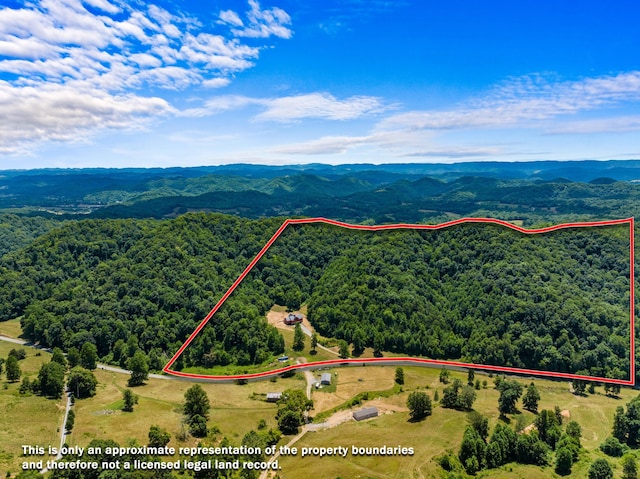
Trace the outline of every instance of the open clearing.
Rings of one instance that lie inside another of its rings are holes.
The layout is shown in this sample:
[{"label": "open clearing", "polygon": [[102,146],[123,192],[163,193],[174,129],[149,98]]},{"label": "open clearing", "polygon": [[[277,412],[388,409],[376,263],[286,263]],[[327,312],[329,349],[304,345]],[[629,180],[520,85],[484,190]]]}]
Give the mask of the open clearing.
[{"label": "open clearing", "polygon": [[12,338],[19,338],[22,333],[22,328],[20,324],[20,319],[13,319],[8,321],[0,322],[0,336],[6,336]]},{"label": "open clearing", "polygon": [[[438,381],[439,370],[424,368],[404,367],[405,379],[404,392],[392,397],[380,399],[380,404],[386,413],[377,418],[361,422],[347,421],[331,429],[308,433],[297,443],[298,447],[358,446],[363,447],[397,446],[414,447],[414,456],[398,456],[352,457],[350,453],[345,459],[333,457],[281,457],[282,477],[288,479],[303,479],[309,477],[440,478],[442,471],[433,459],[449,450],[457,453],[467,421],[467,413],[444,409],[434,403],[433,415],[418,423],[409,423],[406,400],[410,391],[421,390],[427,392],[432,398],[436,389],[441,397],[445,385]],[[585,448],[578,463],[573,466],[571,478],[586,477],[589,464],[599,457],[605,457],[597,448],[610,435],[615,407],[626,404],[638,392],[623,388],[620,399],[605,397],[601,387],[596,388],[596,394],[583,397],[572,395],[569,390],[569,383],[535,379],[541,398],[539,409],[552,409],[557,405],[582,426],[582,443]],[[489,418],[490,430],[499,422],[497,406],[498,392],[494,388],[492,379],[476,371],[476,379],[488,381],[487,389],[479,389],[474,409]],[[481,477],[504,478],[540,478],[559,477],[554,473],[552,465],[542,468],[513,464],[498,469],[482,472]],[[394,368],[370,368],[365,371],[375,377],[374,369],[383,371],[378,381],[393,380]],[[359,372],[358,368],[339,369],[337,395],[341,389],[341,382],[350,383],[343,375],[348,372]],[[533,422],[534,415],[523,410],[527,425]],[[466,373],[452,372],[452,379],[457,377],[466,382]],[[621,471],[618,459],[606,458],[613,464]],[[524,385],[530,384],[531,378],[517,378]],[[374,399],[352,409],[376,404]],[[511,415],[509,419],[511,426],[515,423],[517,415]],[[314,393],[316,405],[321,393]],[[374,390],[372,386],[362,390]]]},{"label": "open clearing", "polygon": [[[171,446],[181,446],[196,444],[196,440],[192,439],[183,443],[177,442],[176,435],[181,430],[182,408],[184,393],[195,384],[187,381],[149,379],[145,385],[131,389],[140,398],[132,413],[121,412],[122,400],[122,391],[127,388],[127,375],[100,370],[96,370],[95,374],[99,381],[96,397],[76,401],[76,419],[74,429],[68,440],[69,444],[86,445],[94,438],[110,438],[123,445],[133,438],[140,444],[146,444],[148,440],[147,436],[150,425],[157,425],[167,430],[172,435]],[[234,442],[239,444],[244,434],[256,428],[260,419],[265,419],[269,427],[276,427],[275,419],[276,405],[265,401],[259,395],[256,400],[250,397],[253,393],[265,396],[267,392],[282,391],[290,388],[304,389],[305,381],[295,376],[287,379],[279,378],[277,382],[263,381],[244,385],[199,383],[208,395],[211,405],[209,427],[217,426],[221,431],[221,436],[229,437]]]},{"label": "open clearing", "polygon": [[[62,422],[64,411],[64,401],[48,399],[33,395],[23,396],[18,393],[20,382],[12,383],[6,381],[4,374],[0,391],[0,409],[2,413],[2,421],[0,421],[0,473],[4,475],[10,471],[12,476],[17,474],[22,460],[22,445],[40,445],[46,447],[51,444],[57,447],[59,440],[58,429]],[[23,377],[27,377],[31,380],[36,379],[41,365],[49,361],[51,355],[43,351],[38,351],[28,347],[24,347],[27,357],[19,362]],[[22,346],[0,341],[0,357],[5,359],[11,349],[18,349]]]}]

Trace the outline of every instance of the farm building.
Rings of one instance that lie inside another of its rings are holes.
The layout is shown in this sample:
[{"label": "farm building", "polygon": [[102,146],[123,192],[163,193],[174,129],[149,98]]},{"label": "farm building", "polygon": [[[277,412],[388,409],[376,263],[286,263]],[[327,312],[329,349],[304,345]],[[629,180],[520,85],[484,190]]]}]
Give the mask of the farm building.
[{"label": "farm building", "polygon": [[320,383],[323,385],[330,385],[331,383],[331,374],[329,373],[323,373],[321,377],[321,379]]},{"label": "farm building", "polygon": [[360,421],[366,419],[378,416],[378,409],[375,407],[367,407],[353,412],[353,417],[356,421]]},{"label": "farm building", "polygon": [[282,397],[282,392],[270,392],[266,394],[266,398],[267,402],[275,402],[279,401]]},{"label": "farm building", "polygon": [[296,313],[297,314],[290,313],[286,318],[285,316],[284,323],[287,325],[293,325],[302,323],[302,322],[304,318],[302,314]]}]

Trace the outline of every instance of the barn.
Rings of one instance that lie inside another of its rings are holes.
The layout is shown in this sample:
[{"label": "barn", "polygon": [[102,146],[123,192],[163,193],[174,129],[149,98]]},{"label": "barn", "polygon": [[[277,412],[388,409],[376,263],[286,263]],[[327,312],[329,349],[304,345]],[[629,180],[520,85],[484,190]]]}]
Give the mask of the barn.
[{"label": "barn", "polygon": [[330,385],[331,383],[331,373],[323,373],[321,377],[321,379],[320,383],[323,385]]},{"label": "barn", "polygon": [[282,397],[282,392],[270,392],[266,394],[266,398],[267,402],[275,402],[279,401]]},{"label": "barn", "polygon": [[359,421],[378,416],[378,409],[375,407],[367,407],[353,412],[353,418],[357,421]]}]

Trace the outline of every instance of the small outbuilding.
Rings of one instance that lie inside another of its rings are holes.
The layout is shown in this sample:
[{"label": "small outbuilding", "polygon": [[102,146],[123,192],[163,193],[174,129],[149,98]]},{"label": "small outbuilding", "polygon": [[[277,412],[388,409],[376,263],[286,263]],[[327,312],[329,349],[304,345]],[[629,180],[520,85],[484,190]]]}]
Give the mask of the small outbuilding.
[{"label": "small outbuilding", "polygon": [[266,398],[267,402],[275,402],[279,401],[282,397],[282,392],[270,392],[266,394]]},{"label": "small outbuilding", "polygon": [[378,415],[378,409],[375,407],[367,407],[353,412],[353,418],[357,421],[359,421],[379,416]]},{"label": "small outbuilding", "polygon": [[321,379],[320,383],[323,385],[330,385],[331,383],[331,374],[329,373],[324,373],[321,375]]}]

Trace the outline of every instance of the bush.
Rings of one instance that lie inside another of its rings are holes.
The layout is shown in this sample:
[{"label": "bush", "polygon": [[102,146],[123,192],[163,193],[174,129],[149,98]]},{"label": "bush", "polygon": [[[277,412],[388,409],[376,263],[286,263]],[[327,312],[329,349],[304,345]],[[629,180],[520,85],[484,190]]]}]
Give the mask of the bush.
[{"label": "bush", "polygon": [[600,446],[600,450],[609,456],[614,457],[622,457],[629,448],[626,445],[621,443],[617,438],[613,437],[608,437]]}]

